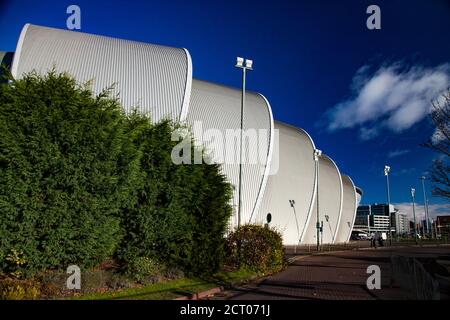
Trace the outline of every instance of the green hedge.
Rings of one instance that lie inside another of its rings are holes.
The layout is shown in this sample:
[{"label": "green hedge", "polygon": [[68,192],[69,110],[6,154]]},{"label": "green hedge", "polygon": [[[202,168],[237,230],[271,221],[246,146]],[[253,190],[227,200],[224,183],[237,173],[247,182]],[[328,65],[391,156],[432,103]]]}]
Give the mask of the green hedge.
[{"label": "green hedge", "polygon": [[[223,239],[228,220],[231,215],[231,208],[229,204],[231,197],[231,189],[225,178],[220,172],[217,165],[174,164],[171,158],[172,148],[180,142],[171,140],[171,133],[180,128],[167,120],[154,125],[136,115],[130,118],[129,125],[135,132],[134,143],[140,146],[143,154],[141,160],[141,180],[137,188],[137,204],[131,209],[122,211],[121,218],[122,229],[124,233],[118,252],[119,259],[127,264],[137,256],[146,256],[159,259],[169,266],[180,267],[187,273],[210,273],[218,270],[224,259]],[[200,152],[193,147],[192,139],[184,142],[190,143],[191,153]]]},{"label": "green hedge", "polygon": [[228,264],[235,267],[240,267],[258,272],[277,271],[281,269],[284,265],[284,248],[282,242],[282,238],[280,233],[274,229],[265,227],[258,225],[244,225],[228,235],[226,248],[227,250]]},{"label": "green hedge", "polygon": [[[136,114],[125,116],[118,100],[110,98],[108,91],[95,97],[88,86],[79,86],[70,76],[53,72],[43,77],[33,74],[0,85],[0,272],[24,271],[29,273],[50,268],[64,268],[73,263],[86,268],[95,265],[112,255],[125,265],[137,257],[146,257],[181,268],[190,273],[213,272],[219,268],[224,258],[223,238],[231,211],[230,205],[231,189],[217,165],[174,165],[170,157],[173,146],[179,142],[171,141],[171,134],[179,126],[168,121],[152,124],[147,116]],[[10,258],[12,253],[20,258],[20,265]]]},{"label": "green hedge", "polygon": [[106,98],[106,93],[94,98],[88,87],[79,87],[71,77],[50,73],[45,78],[32,73],[17,82],[0,85],[0,261],[2,269],[9,268],[4,258],[14,249],[20,251],[26,259],[25,270],[36,270],[72,264],[88,267],[100,262],[115,251],[118,241],[119,222],[117,215],[129,191],[127,180],[139,166],[131,166],[127,159],[127,167],[118,165],[126,156],[121,149],[129,142],[122,125],[124,117],[119,104],[116,100]]}]

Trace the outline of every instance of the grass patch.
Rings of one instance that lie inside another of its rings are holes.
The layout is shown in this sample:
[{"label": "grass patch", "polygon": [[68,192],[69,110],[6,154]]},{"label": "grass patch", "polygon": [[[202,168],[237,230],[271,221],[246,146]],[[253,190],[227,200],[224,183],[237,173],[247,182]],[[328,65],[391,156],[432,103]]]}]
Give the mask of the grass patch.
[{"label": "grass patch", "polygon": [[89,294],[77,297],[74,299],[87,300],[113,300],[117,299],[132,300],[165,300],[174,299],[178,297],[210,289],[219,286],[229,285],[233,283],[250,279],[263,275],[247,270],[237,270],[239,271],[225,272],[218,273],[213,276],[205,278],[183,278],[155,284],[134,288],[125,289],[112,292]]}]

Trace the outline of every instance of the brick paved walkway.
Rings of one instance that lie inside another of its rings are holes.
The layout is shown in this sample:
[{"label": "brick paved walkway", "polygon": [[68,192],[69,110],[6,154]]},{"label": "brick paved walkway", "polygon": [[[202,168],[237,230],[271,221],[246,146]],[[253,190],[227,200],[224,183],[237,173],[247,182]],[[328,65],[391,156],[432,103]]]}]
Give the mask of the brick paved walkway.
[{"label": "brick paved walkway", "polygon": [[[216,295],[213,299],[247,300],[304,299],[356,299],[360,300],[371,299],[407,299],[406,294],[397,284],[390,284],[390,258],[392,254],[398,254],[421,257],[434,257],[446,255],[450,256],[450,247],[429,248],[424,247],[392,248],[358,250],[358,251],[333,252],[321,255],[303,256],[298,257],[286,270],[262,280],[262,281],[234,288]],[[366,281],[368,276],[366,272],[368,265],[378,265],[381,270],[381,290],[367,290]]]}]

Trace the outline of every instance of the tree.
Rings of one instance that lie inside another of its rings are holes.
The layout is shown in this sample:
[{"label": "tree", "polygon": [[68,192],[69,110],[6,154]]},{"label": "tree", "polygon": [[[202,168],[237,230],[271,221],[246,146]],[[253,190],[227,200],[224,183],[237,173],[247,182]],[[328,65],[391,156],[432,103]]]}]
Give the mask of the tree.
[{"label": "tree", "polygon": [[450,165],[449,161],[450,151],[450,88],[440,98],[432,102],[432,109],[430,117],[435,129],[434,133],[423,146],[431,149],[440,154],[438,158],[434,159],[431,168],[431,180],[433,184],[433,195],[440,196],[446,198],[450,198],[450,179],[449,175],[450,171]]}]

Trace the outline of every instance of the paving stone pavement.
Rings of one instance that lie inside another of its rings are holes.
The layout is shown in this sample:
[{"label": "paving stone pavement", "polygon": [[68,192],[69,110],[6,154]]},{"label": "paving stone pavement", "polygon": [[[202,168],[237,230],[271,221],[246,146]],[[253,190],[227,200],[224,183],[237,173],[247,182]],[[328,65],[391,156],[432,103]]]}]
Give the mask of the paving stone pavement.
[{"label": "paving stone pavement", "polygon": [[[295,299],[338,300],[342,299],[349,300],[375,300],[403,300],[407,299],[406,292],[396,284],[391,282],[390,259],[391,255],[398,254],[419,257],[425,257],[450,256],[450,247],[425,247],[385,248],[378,249],[368,249],[334,252],[316,255],[300,256],[283,271],[257,282],[233,288],[216,295],[211,299],[242,300],[258,300]],[[368,290],[366,283],[368,277],[367,268],[371,265],[378,265],[381,270],[381,290]]]}]

